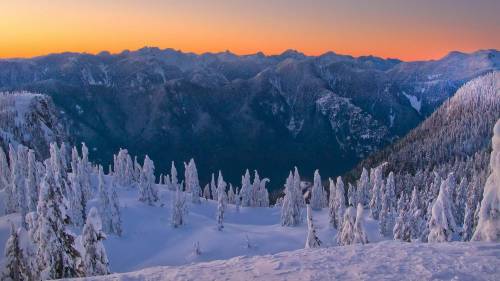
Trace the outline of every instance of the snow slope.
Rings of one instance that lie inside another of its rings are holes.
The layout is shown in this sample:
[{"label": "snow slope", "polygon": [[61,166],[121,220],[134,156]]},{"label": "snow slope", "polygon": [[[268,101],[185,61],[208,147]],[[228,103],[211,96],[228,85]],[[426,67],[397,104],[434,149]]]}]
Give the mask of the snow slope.
[{"label": "snow slope", "polygon": [[[127,272],[154,266],[177,265],[183,265],[195,262],[210,261],[231,258],[244,255],[249,256],[271,254],[304,248],[307,231],[306,224],[296,227],[280,227],[280,208],[242,208],[238,214],[234,205],[228,204],[228,209],[225,213],[225,220],[223,232],[218,231],[215,217],[217,205],[215,201],[202,199],[199,205],[189,203],[189,213],[187,217],[187,225],[175,229],[170,225],[171,207],[171,197],[173,193],[164,186],[157,185],[160,191],[161,199],[155,206],[149,206],[138,201],[138,190],[134,188],[121,188],[119,192],[124,232],[122,237],[108,235],[108,239],[104,242],[110,262],[111,272]],[[314,212],[314,218],[319,237],[323,242],[325,246],[335,245],[336,231],[328,226],[328,209]],[[0,217],[0,252],[3,253],[5,243],[10,232],[10,221],[19,222],[19,217],[16,213]],[[377,221],[366,218],[367,229],[370,241],[380,241]],[[193,255],[194,242],[200,242],[201,256]],[[89,209],[97,203],[95,198],[89,203]],[[247,248],[247,235],[252,247]],[[0,267],[5,259],[2,254],[0,261]],[[74,233],[79,233],[79,229],[74,229]]]},{"label": "snow slope", "polygon": [[400,280],[500,280],[500,244],[476,243],[450,243],[428,244],[406,243],[391,241],[386,241],[378,243],[319,249],[298,250],[271,255],[250,257],[243,256],[223,261],[216,261],[177,267],[156,267],[130,273],[87,278],[84,280],[109,281],[125,280],[129,281],[136,280],[247,280]]}]

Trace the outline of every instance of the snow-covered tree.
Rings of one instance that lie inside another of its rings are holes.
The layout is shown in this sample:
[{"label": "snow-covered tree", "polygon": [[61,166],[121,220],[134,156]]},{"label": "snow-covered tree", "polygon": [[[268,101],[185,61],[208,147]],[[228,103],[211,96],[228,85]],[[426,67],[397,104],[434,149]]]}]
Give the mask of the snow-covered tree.
[{"label": "snow-covered tree", "polygon": [[394,225],[395,213],[395,203],[396,199],[395,192],[395,186],[394,175],[392,171],[387,178],[387,181],[384,187],[384,192],[381,192],[381,199],[380,197],[381,205],[381,209],[379,215],[380,231],[382,235],[388,235],[392,234]]},{"label": "snow-covered tree", "polygon": [[27,263],[27,258],[20,244],[20,233],[21,229],[16,230],[13,224],[11,227],[11,232],[10,236],[7,241],[5,247],[5,266],[1,276],[1,280],[8,281],[20,281],[29,280],[30,276],[30,270]]},{"label": "snow-covered tree", "polygon": [[381,193],[384,189],[384,184],[382,174],[382,169],[384,164],[383,164],[373,169],[373,172],[371,178],[370,176],[371,192],[371,199],[369,203],[371,215],[373,218],[378,220],[381,208]]},{"label": "snow-covered tree", "polygon": [[416,187],[414,187],[409,205],[409,210],[408,210],[410,218],[410,226],[409,224],[411,239],[412,241],[423,240],[422,237],[425,220],[424,219],[422,210],[420,208],[419,194]]},{"label": "snow-covered tree", "polygon": [[258,197],[256,202],[256,206],[261,207],[269,207],[269,194],[266,187],[266,183],[270,181],[268,178],[263,178],[265,179],[260,180],[260,186],[258,192]]},{"label": "snow-covered tree", "polygon": [[311,248],[316,248],[320,247],[322,243],[318,237],[317,236],[315,227],[313,222],[312,209],[309,203],[306,205],[307,211],[307,219],[308,231],[305,246],[306,249]]},{"label": "snow-covered tree", "polygon": [[363,204],[363,206],[368,206],[369,199],[370,185],[369,179],[368,172],[364,167],[363,169],[360,178],[357,183],[357,198],[359,202]]},{"label": "snow-covered tree", "polygon": [[22,169],[21,159],[17,159],[12,166],[12,175],[11,180],[12,190],[14,194],[16,210],[21,213],[21,217],[24,221],[25,216],[28,211],[28,205],[26,191],[26,187],[25,180]]},{"label": "snow-covered tree", "polygon": [[252,187],[251,183],[249,170],[247,169],[244,176],[242,176],[242,180],[240,192],[241,200],[241,205],[245,207],[251,206],[252,202]]},{"label": "snow-covered tree", "polygon": [[347,195],[348,199],[348,205],[351,206],[357,206],[357,193],[354,186],[350,183],[348,183],[348,191]]},{"label": "snow-covered tree", "polygon": [[41,184],[39,200],[37,208],[38,218],[35,239],[37,247],[36,257],[41,279],[52,279],[78,277],[83,276],[83,272],[77,263],[80,256],[74,245],[75,237],[67,230],[65,222],[69,221],[63,200],[63,196],[61,192],[57,187],[52,170],[48,168]]},{"label": "snow-covered tree", "polygon": [[398,216],[396,217],[395,224],[392,230],[394,239],[407,242],[411,242],[411,231],[410,227],[411,219],[410,214],[405,207],[406,201],[405,195],[401,195],[398,201]]},{"label": "snow-covered tree", "polygon": [[208,184],[206,184],[203,191],[203,197],[207,200],[211,199],[210,190],[210,185]]},{"label": "snow-covered tree", "polygon": [[331,227],[338,228],[336,217],[336,197],[335,199],[336,193],[336,187],[333,179],[329,178],[329,201],[328,205],[329,209],[329,223]]},{"label": "snow-covered tree", "polygon": [[353,207],[349,207],[345,212],[344,217],[342,221],[342,225],[338,232],[337,241],[338,245],[349,245],[354,243],[355,237],[355,233],[354,229],[356,216],[356,211]]},{"label": "snow-covered tree", "polygon": [[447,181],[443,181],[441,184],[439,194],[432,207],[431,216],[429,222],[429,229],[428,242],[446,242],[451,240],[453,230],[450,225],[450,220],[453,220],[453,215],[450,208],[450,202],[449,189],[447,185]]},{"label": "snow-covered tree", "polygon": [[[6,178],[7,178],[6,185],[4,188],[5,197],[4,198],[5,210],[5,214],[8,214],[16,212],[17,208],[16,196],[14,192],[13,186],[16,184],[11,182],[13,182],[13,174],[10,168],[7,167],[8,174]],[[14,167],[16,162],[17,162],[17,154],[12,144],[9,144],[9,159],[10,167]]]},{"label": "snow-covered tree", "polygon": [[38,189],[37,170],[34,150],[29,150],[28,155],[28,175],[25,182],[26,188],[28,205],[28,209],[30,212],[35,211],[37,206],[38,200]]},{"label": "snow-covered tree", "polygon": [[189,162],[189,164],[185,165],[185,175],[186,191],[190,192],[192,197],[192,203],[196,204],[200,203],[201,189],[199,182],[197,169],[193,158]]},{"label": "snow-covered tree", "polygon": [[496,242],[500,241],[500,118],[494,128],[494,135],[492,141],[492,150],[490,160],[490,174],[486,182],[483,193],[483,198],[481,202],[481,206],[479,212],[479,218],[477,226],[473,236],[471,240],[478,241],[485,241]]},{"label": "snow-covered tree", "polygon": [[180,190],[180,186],[178,184],[177,189],[172,203],[171,222],[172,226],[175,228],[179,227],[185,224],[186,205],[186,201],[184,193]]},{"label": "snow-covered tree", "polygon": [[315,170],[314,175],[314,180],[312,189],[310,207],[315,210],[318,210],[323,208],[326,200],[325,199],[326,195],[323,187],[321,181],[321,177],[318,170]]},{"label": "snow-covered tree", "polygon": [[174,160],[173,162],[172,160],[171,166],[170,183],[170,189],[176,191],[178,188],[179,184],[177,174],[178,176],[177,170],[175,166]]},{"label": "snow-covered tree", "polygon": [[235,204],[235,195],[236,197],[234,190],[234,189],[231,183],[229,184],[228,197],[228,203],[231,204]]},{"label": "snow-covered tree", "polygon": [[252,184],[250,196],[250,206],[259,206],[258,204],[260,193],[259,195],[260,187],[260,181],[261,183],[260,177],[256,169],[254,172],[254,180]]},{"label": "snow-covered tree", "polygon": [[[153,162],[146,154],[143,166],[139,183],[139,201],[145,202],[149,205],[153,205],[154,203],[158,201],[158,192],[155,186],[155,178],[154,171],[155,167]],[[175,166],[172,167],[175,169]]]},{"label": "snow-covered tree", "polygon": [[82,257],[85,274],[87,276],[92,276],[105,275],[110,273],[109,267],[109,263],[103,242],[106,238],[106,236],[102,230],[102,224],[97,209],[95,207],[91,208],[82,231],[81,242],[83,248]]},{"label": "snow-covered tree", "polygon": [[110,233],[113,233],[119,236],[123,235],[122,234],[122,222],[121,217],[120,204],[115,181],[114,182],[114,178],[111,183],[110,205],[110,210],[111,226]]},{"label": "snow-covered tree", "polygon": [[458,186],[454,195],[455,209],[454,217],[456,222],[461,224],[464,220],[465,211],[467,198],[467,194],[468,182],[466,177],[462,177],[462,178],[459,185]]},{"label": "snow-covered tree", "polygon": [[10,168],[9,168],[6,155],[2,147],[0,145],[0,190],[2,190],[8,187],[10,179]]},{"label": "snow-covered tree", "polygon": [[106,233],[110,233],[112,229],[111,210],[111,205],[110,198],[107,185],[104,178],[104,174],[102,166],[99,165],[98,179],[99,205],[98,203],[99,210],[99,214],[101,214],[101,218],[99,218],[100,223],[102,217],[102,227]]},{"label": "snow-covered tree", "polygon": [[335,214],[336,226],[338,227],[343,226],[343,221],[345,210],[345,189],[343,181],[341,177],[337,177],[336,188],[335,201],[336,199],[335,206]]},{"label": "snow-covered tree", "polygon": [[[71,211],[71,216],[73,224],[77,226],[82,226],[86,219],[86,215],[87,199],[81,184],[81,180],[79,172],[74,172],[69,176],[71,193],[70,201]],[[77,166],[81,166],[81,163],[78,163]]]},{"label": "snow-covered tree", "polygon": [[364,223],[365,225],[364,218],[364,211],[362,203],[358,203],[356,213],[356,218],[354,226],[354,238],[353,243],[358,244],[366,244],[369,242],[366,233]]},{"label": "snow-covered tree", "polygon": [[301,209],[299,200],[303,200],[302,195],[298,185],[296,183],[295,177],[298,176],[298,172],[295,168],[296,173],[294,174],[290,173],[286,181],[285,186],[285,196],[283,202],[281,210],[281,226],[295,226],[301,223],[302,219]]},{"label": "snow-covered tree", "polygon": [[226,184],[223,178],[222,174],[219,170],[217,193],[218,203],[216,216],[217,222],[217,229],[221,232],[224,227],[223,223],[224,219],[224,214],[226,207],[227,198],[225,190],[226,186]]}]

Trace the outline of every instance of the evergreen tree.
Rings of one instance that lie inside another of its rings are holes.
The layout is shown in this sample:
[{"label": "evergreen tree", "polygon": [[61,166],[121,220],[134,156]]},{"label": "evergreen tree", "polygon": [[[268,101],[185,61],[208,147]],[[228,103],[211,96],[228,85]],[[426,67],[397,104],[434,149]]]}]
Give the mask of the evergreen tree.
[{"label": "evergreen tree", "polygon": [[82,256],[85,273],[86,276],[91,276],[106,275],[110,273],[109,267],[109,263],[105,249],[102,241],[106,239],[106,236],[103,232],[100,218],[96,208],[91,208],[82,231],[81,241],[83,248]]},{"label": "evergreen tree", "polygon": [[306,249],[311,248],[318,248],[320,247],[322,243],[318,237],[317,236],[315,227],[313,222],[312,211],[310,204],[306,204],[307,212],[307,216],[308,232],[306,240],[305,247]]},{"label": "evergreen tree", "polygon": [[357,201],[356,197],[357,193],[354,187],[351,183],[348,183],[348,205],[351,206],[357,206]]},{"label": "evergreen tree", "polygon": [[171,223],[174,228],[180,227],[181,226],[185,224],[185,220],[184,218],[186,211],[186,205],[185,207],[186,202],[184,194],[180,189],[180,186],[177,186],[177,189],[174,197],[173,197],[171,217]]},{"label": "evergreen tree", "polygon": [[28,204],[28,208],[29,212],[36,211],[38,200],[38,186],[36,164],[35,155],[33,150],[29,150],[28,155],[28,176],[25,183],[26,187]]},{"label": "evergreen tree", "polygon": [[42,181],[37,209],[38,216],[37,229],[35,235],[35,240],[37,247],[36,257],[41,279],[52,279],[78,277],[83,276],[83,272],[77,262],[80,257],[80,253],[76,250],[74,242],[75,238],[66,228],[66,223],[69,219],[66,214],[65,204],[63,202],[63,196],[60,190],[58,189],[54,178],[52,169],[47,168],[46,173]]},{"label": "evergreen tree", "polygon": [[372,186],[371,195],[371,199],[369,204],[372,218],[379,220],[379,215],[381,208],[381,191],[384,189],[383,184],[384,186],[382,175],[382,169],[383,165],[380,165],[373,170],[373,176],[370,177],[370,183]]},{"label": "evergreen tree", "polygon": [[10,180],[10,168],[9,168],[6,155],[2,147],[0,145],[0,190],[8,188],[8,187]]},{"label": "evergreen tree", "polygon": [[479,211],[479,218],[477,226],[473,236],[471,240],[478,241],[483,241],[496,242],[500,241],[500,118],[494,127],[494,135],[492,141],[492,150],[490,160],[490,174],[487,179],[483,193],[483,197]]},{"label": "evergreen tree", "polygon": [[369,179],[368,172],[364,167],[363,169],[360,178],[358,181],[357,186],[357,196],[359,203],[363,203],[363,206],[368,206],[369,199],[370,185]]},{"label": "evergreen tree", "polygon": [[178,176],[177,170],[175,166],[174,160],[173,162],[172,160],[171,166],[170,183],[170,189],[175,191],[179,188],[178,186],[179,184],[177,174]]},{"label": "evergreen tree", "polygon": [[344,217],[342,221],[342,225],[338,232],[337,239],[337,243],[340,245],[350,245],[354,243],[355,239],[355,233],[354,228],[356,216],[356,211],[353,207],[349,207],[345,212]]},{"label": "evergreen tree", "polygon": [[1,280],[10,281],[24,281],[30,280],[30,276],[29,267],[28,268],[26,257],[21,247],[20,242],[20,229],[16,230],[13,224],[11,227],[11,232],[10,236],[7,241],[5,247],[5,266],[4,270],[2,274]]},{"label": "evergreen tree", "polygon": [[247,169],[244,176],[242,176],[242,183],[240,191],[241,201],[241,205],[245,207],[251,206],[252,200],[251,194],[251,190],[252,186],[250,180],[250,174],[248,170],[249,169]]},{"label": "evergreen tree", "polygon": [[207,200],[211,199],[210,190],[210,185],[208,184],[206,184],[203,191],[203,197]]},{"label": "evergreen tree", "polygon": [[398,201],[398,215],[395,221],[395,224],[393,228],[393,236],[395,240],[405,241],[406,243],[411,241],[410,218],[411,220],[410,215],[408,211],[405,207],[406,202],[405,195],[401,195]]},{"label": "evergreen tree", "polygon": [[329,204],[328,202],[329,210],[329,222],[330,226],[338,229],[338,227],[336,217],[336,187],[333,179],[329,178]]},{"label": "evergreen tree", "polygon": [[446,242],[451,240],[453,230],[450,227],[450,220],[453,220],[453,216],[449,207],[450,205],[449,201],[450,199],[448,192],[447,181],[443,181],[441,184],[440,189],[438,196],[433,205],[431,215],[429,222],[429,229],[428,242]]},{"label": "evergreen tree", "polygon": [[255,207],[255,206],[259,206],[258,201],[259,201],[260,181],[261,183],[260,177],[256,169],[254,172],[254,180],[251,187],[250,200],[250,206]]},{"label": "evergreen tree", "polygon": [[269,194],[266,188],[266,183],[270,181],[268,178],[265,178],[260,181],[260,183],[259,194],[257,202],[257,206],[262,207],[269,207],[270,202],[269,201]]},{"label": "evergreen tree", "polygon": [[281,211],[281,226],[294,226],[299,225],[302,219],[301,216],[301,210],[298,196],[302,196],[297,189],[297,185],[295,183],[294,176],[291,171],[285,183],[285,195],[282,206]]},{"label": "evergreen tree", "polygon": [[[80,173],[75,172],[69,177],[71,190],[71,202],[70,200],[71,208],[71,212],[72,222],[77,226],[82,226],[86,219],[86,212],[87,200],[81,185]],[[81,166],[81,163],[78,163],[77,166]]]},{"label": "evergreen tree", "polygon": [[185,173],[186,185],[186,190],[191,193],[192,199],[192,203],[199,204],[200,202],[201,188],[199,182],[197,169],[194,160],[195,159],[191,159],[188,165],[186,165]]},{"label": "evergreen tree", "polygon": [[233,187],[231,183],[229,184],[228,197],[228,203],[231,204],[235,204],[235,196],[237,195],[235,195]]},{"label": "evergreen tree", "polygon": [[113,233],[119,236],[123,235],[122,234],[122,226],[121,215],[119,198],[117,192],[116,185],[114,180],[113,178],[111,185],[110,209],[111,226],[110,233]]},{"label": "evergreen tree", "polygon": [[343,226],[343,221],[345,210],[345,189],[343,181],[341,177],[337,177],[336,188],[336,193],[335,197],[336,201],[335,206],[336,225],[340,227],[341,226]]},{"label": "evergreen tree", "polygon": [[321,183],[321,177],[318,170],[315,170],[314,175],[314,183],[312,189],[310,206],[312,209],[319,210],[323,208],[324,206],[324,198],[325,196],[323,187]]},{"label": "evergreen tree", "polygon": [[14,194],[16,210],[20,213],[24,225],[24,218],[28,211],[28,205],[26,191],[26,186],[22,171],[21,159],[17,159],[12,166],[12,179],[11,177],[12,190]]},{"label": "evergreen tree", "polygon": [[[110,197],[108,192],[108,188],[105,181],[103,173],[103,168],[99,164],[98,180],[99,202],[98,207],[99,205],[99,212],[102,217],[102,227],[106,233],[110,233],[112,229],[111,210],[111,206]],[[99,222],[101,222],[101,218],[99,218]]]},{"label": "evergreen tree", "polygon": [[[139,193],[140,191],[139,201],[145,202],[149,205],[153,205],[154,203],[158,201],[158,192],[155,186],[155,182],[154,169],[155,169],[153,161],[146,155],[143,166],[139,184]],[[175,166],[173,166],[173,170],[175,170]]]},{"label": "evergreen tree", "polygon": [[354,238],[353,243],[362,244],[366,244],[369,242],[367,236],[364,225],[364,211],[363,207],[361,203],[358,203],[357,207],[356,218],[354,226]]},{"label": "evergreen tree", "polygon": [[380,197],[381,204],[381,208],[379,216],[380,231],[382,235],[388,235],[392,234],[394,225],[394,217],[395,209],[394,202],[396,198],[395,195],[395,186],[394,175],[392,171],[387,178],[387,182],[384,187],[384,192],[381,192],[381,199]]},{"label": "evergreen tree", "polygon": [[213,200],[217,200],[218,199],[217,195],[218,196],[217,190],[217,186],[215,182],[215,177],[213,173],[212,173],[210,185],[210,189],[212,197]]},{"label": "evergreen tree", "polygon": [[15,213],[17,209],[17,205],[15,191],[13,187],[17,184],[13,183],[14,179],[12,170],[15,170],[12,168],[16,165],[17,159],[17,154],[14,148],[10,143],[9,146],[9,161],[10,167],[8,170],[8,177],[7,184],[4,189],[5,195],[5,214]]},{"label": "evergreen tree", "polygon": [[466,177],[462,177],[462,178],[458,187],[455,194],[454,199],[455,205],[456,207],[454,216],[456,223],[460,223],[464,222],[465,211],[467,198],[467,189],[469,185],[468,184]]},{"label": "evergreen tree", "polygon": [[409,206],[410,225],[409,225],[411,236],[411,240],[414,241],[418,240],[422,240],[422,230],[425,222],[423,216],[422,210],[420,208],[419,195],[416,187],[414,187],[411,198]]},{"label": "evergreen tree", "polygon": [[223,223],[224,219],[224,214],[226,206],[226,201],[227,201],[225,189],[226,188],[226,184],[223,179],[221,172],[219,170],[218,183],[218,189],[217,187],[218,193],[218,202],[216,218],[217,220],[217,229],[221,232],[224,227]]}]

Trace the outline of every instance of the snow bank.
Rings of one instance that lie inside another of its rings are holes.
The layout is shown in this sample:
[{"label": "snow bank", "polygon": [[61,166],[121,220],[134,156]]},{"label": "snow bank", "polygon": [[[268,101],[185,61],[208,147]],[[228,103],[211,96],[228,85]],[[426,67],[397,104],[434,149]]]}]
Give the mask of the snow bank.
[{"label": "snow bank", "polygon": [[317,281],[324,280],[500,280],[500,244],[476,243],[456,243],[422,244],[388,241],[373,244],[302,250],[271,255],[250,257],[244,256],[222,261],[216,261],[176,267],[156,267],[130,273],[87,278],[85,280],[107,281],[132,280],[246,280],[313,280]]}]

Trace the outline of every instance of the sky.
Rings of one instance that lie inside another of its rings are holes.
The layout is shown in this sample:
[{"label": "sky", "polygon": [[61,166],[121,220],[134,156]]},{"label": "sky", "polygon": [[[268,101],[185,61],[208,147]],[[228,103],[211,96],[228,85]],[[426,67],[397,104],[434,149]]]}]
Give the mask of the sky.
[{"label": "sky", "polygon": [[480,49],[500,49],[500,0],[241,0],[6,0],[0,0],[0,58],[27,57],[68,51],[77,52],[97,53],[104,50],[116,53],[126,49],[133,50],[146,46],[177,49],[188,52],[218,52],[228,50],[238,54],[249,54],[261,51],[267,54],[278,54],[287,49],[295,49],[310,55],[317,55],[329,51],[356,56],[372,55],[410,60],[438,59],[453,50],[470,52]]}]

